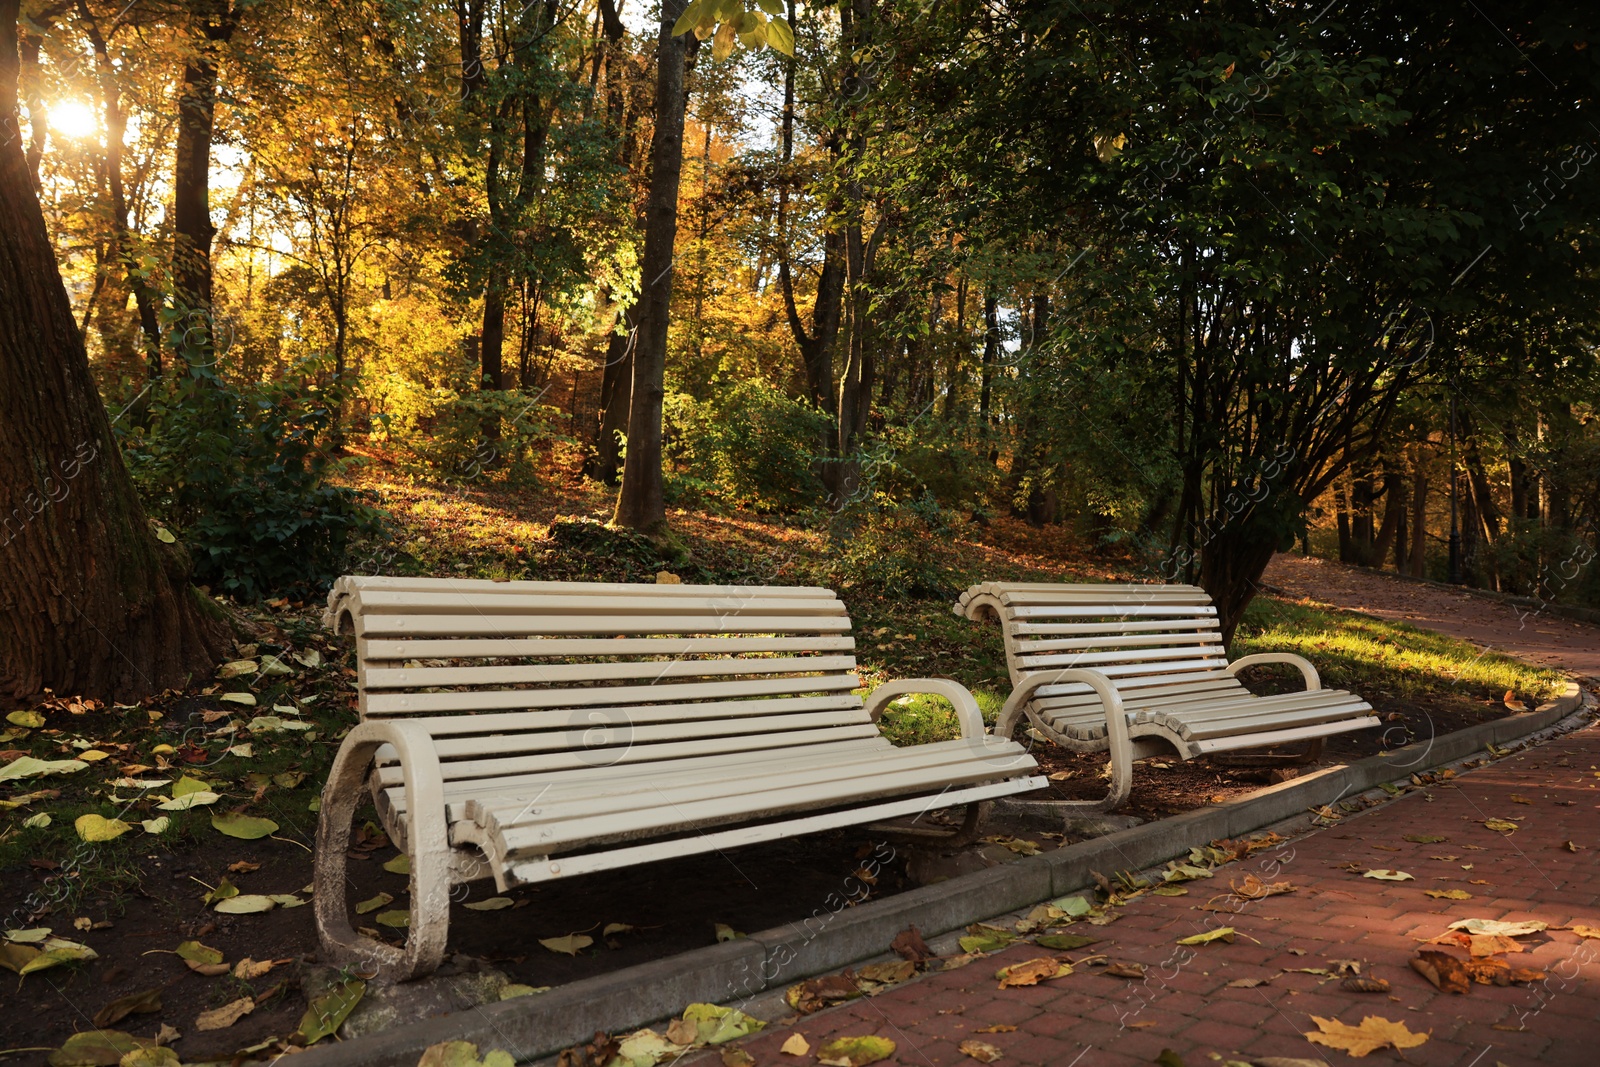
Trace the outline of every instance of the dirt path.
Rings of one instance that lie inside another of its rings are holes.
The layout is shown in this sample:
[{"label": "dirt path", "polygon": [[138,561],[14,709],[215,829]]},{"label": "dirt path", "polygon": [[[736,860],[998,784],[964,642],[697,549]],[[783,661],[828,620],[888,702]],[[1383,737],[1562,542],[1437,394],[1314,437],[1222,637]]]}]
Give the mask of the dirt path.
[{"label": "dirt path", "polygon": [[1600,679],[1600,627],[1418,582],[1414,582],[1314,558],[1279,553],[1264,574],[1263,584],[1292,597],[1312,600],[1445,633],[1525,661]]}]

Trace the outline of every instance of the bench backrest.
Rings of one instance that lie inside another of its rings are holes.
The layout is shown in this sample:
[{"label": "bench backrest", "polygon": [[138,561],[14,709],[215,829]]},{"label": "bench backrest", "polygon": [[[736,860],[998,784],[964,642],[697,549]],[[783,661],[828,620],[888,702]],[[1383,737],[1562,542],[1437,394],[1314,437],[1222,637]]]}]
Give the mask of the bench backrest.
[{"label": "bench backrest", "polygon": [[345,578],[329,597],[333,627],[355,634],[362,719],[412,718],[434,731],[441,758],[471,761],[472,767],[447,767],[447,778],[517,774],[822,744],[879,736],[859,697],[850,618],[834,592],[819,588],[521,582],[433,579]]},{"label": "bench backrest", "polygon": [[995,618],[1002,627],[1010,676],[1014,686],[1033,671],[1091,666],[1123,684],[1166,684],[1223,676],[1227,661],[1214,605],[1203,589],[1188,585],[1025,583],[987,583],[970,587],[955,604],[956,613],[975,620]]}]

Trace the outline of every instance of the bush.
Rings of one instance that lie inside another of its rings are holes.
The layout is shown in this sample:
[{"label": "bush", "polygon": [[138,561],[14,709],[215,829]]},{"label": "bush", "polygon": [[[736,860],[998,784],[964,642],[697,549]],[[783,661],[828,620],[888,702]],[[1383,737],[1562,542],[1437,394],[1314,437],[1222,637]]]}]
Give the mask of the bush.
[{"label": "bush", "polygon": [[934,599],[955,597],[955,583],[946,555],[952,529],[948,519],[930,493],[903,503],[882,492],[859,496],[833,517],[829,535],[834,550],[829,578],[846,588],[862,588],[885,596]]},{"label": "bush", "polygon": [[[492,390],[468,389],[438,402],[433,416],[424,422],[421,431],[401,438],[413,456],[434,473],[451,480],[468,482],[492,475],[520,483],[537,483],[541,470],[568,470],[576,463],[577,442],[553,429],[560,412],[519,390]],[[554,454],[562,457],[546,463]]]},{"label": "bush", "polygon": [[352,534],[379,532],[383,514],[365,503],[357,491],[330,483],[339,466],[323,447],[340,398],[333,392],[308,383],[315,368],[301,365],[281,381],[239,388],[223,381],[208,367],[196,367],[186,376],[164,384],[150,404],[145,424],[124,435],[124,458],[150,512],[178,532],[194,560],[196,581],[246,601],[273,595],[309,595],[325,587],[340,573]]},{"label": "bush", "polygon": [[664,412],[667,457],[666,490],[671,503],[722,504],[764,512],[794,512],[810,507],[824,494],[816,469],[818,448],[831,424],[826,415],[802,400],[791,399],[775,386],[757,378],[719,386],[710,400],[701,401],[684,394],[668,394]]}]

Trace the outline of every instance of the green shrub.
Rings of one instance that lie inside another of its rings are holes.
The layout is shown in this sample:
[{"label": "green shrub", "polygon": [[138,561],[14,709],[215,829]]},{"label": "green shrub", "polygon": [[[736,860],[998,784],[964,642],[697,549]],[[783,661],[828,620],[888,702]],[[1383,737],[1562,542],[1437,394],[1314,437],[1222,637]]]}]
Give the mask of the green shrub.
[{"label": "green shrub", "polygon": [[816,468],[817,452],[831,424],[826,415],[804,401],[794,399],[772,384],[758,378],[719,385],[711,399],[703,401],[684,394],[668,394],[664,411],[667,461],[666,488],[671,503],[721,504],[764,512],[793,512],[812,506],[824,493]]},{"label": "green shrub", "polygon": [[221,380],[210,367],[196,366],[187,375],[168,381],[153,395],[144,424],[124,432],[124,458],[150,512],[178,532],[194,560],[196,581],[246,601],[283,594],[308,595],[327,585],[341,570],[352,535],[379,531],[383,514],[365,503],[357,491],[330,482],[339,465],[324,447],[340,400],[335,392],[309,384],[316,368],[302,365],[279,381],[240,387]]},{"label": "green shrub", "polygon": [[948,557],[952,530],[949,520],[930,493],[903,503],[884,493],[860,494],[834,516],[828,530],[832,547],[828,578],[846,588],[862,588],[885,596],[930,599],[954,597],[956,584]]}]

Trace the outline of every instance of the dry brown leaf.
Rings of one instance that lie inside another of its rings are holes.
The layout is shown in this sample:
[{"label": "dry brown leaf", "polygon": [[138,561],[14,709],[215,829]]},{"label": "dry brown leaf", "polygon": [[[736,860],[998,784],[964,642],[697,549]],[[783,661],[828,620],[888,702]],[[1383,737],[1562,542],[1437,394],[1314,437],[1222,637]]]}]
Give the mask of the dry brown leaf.
[{"label": "dry brown leaf", "polygon": [[1248,900],[1255,900],[1296,891],[1297,887],[1287,881],[1267,883],[1252,873],[1246,875],[1242,883],[1230,883],[1230,887],[1236,895]]},{"label": "dry brown leaf", "polygon": [[1012,987],[1036,985],[1040,982],[1072,974],[1072,966],[1063,959],[1045,957],[1029,960],[1003,969],[996,975],[1000,982],[999,988],[1003,989]]},{"label": "dry brown leaf", "polygon": [[1141,979],[1145,977],[1145,968],[1143,964],[1128,962],[1112,962],[1101,972],[1103,975],[1121,978],[1134,979]]},{"label": "dry brown leaf", "polygon": [[244,1016],[252,1012],[255,1006],[254,1001],[248,997],[243,997],[219,1008],[200,1014],[195,1021],[195,1030],[204,1031],[224,1029],[231,1026]]},{"label": "dry brown leaf", "polygon": [[755,1067],[757,1062],[751,1054],[742,1048],[734,1046],[723,1046],[719,1051],[723,1067]]},{"label": "dry brown leaf", "polygon": [[1341,988],[1349,992],[1366,993],[1389,993],[1391,988],[1388,980],[1352,975],[1341,981]]},{"label": "dry brown leaf", "polygon": [[675,1045],[684,1046],[693,1046],[699,1042],[699,1029],[696,1023],[680,1017],[672,1019],[667,1028],[665,1035],[666,1040]]},{"label": "dry brown leaf", "polygon": [[1428,1040],[1429,1033],[1413,1033],[1402,1023],[1374,1016],[1366,1016],[1359,1026],[1351,1026],[1339,1021],[1312,1016],[1312,1021],[1319,1027],[1319,1031],[1304,1032],[1308,1041],[1344,1051],[1353,1057],[1362,1057],[1376,1050],[1389,1047],[1404,1049],[1420,1046]]},{"label": "dry brown leaf", "polygon": [[1600,939],[1600,927],[1594,927],[1580,924],[1576,924],[1570,927],[1571,932],[1584,939]]},{"label": "dry brown leaf", "polygon": [[1424,951],[1411,961],[1411,967],[1441,991],[1465,995],[1470,989],[1472,976],[1463,962],[1447,953]]},{"label": "dry brown leaf", "polygon": [[285,960],[276,960],[256,961],[247,957],[238,962],[233,969],[234,977],[244,980],[250,980],[266,974],[276,966],[289,961]]},{"label": "dry brown leaf", "polygon": [[990,1026],[984,1027],[973,1031],[973,1033],[995,1033],[1014,1032],[1018,1029],[1015,1025],[1005,1024],[995,1024]]},{"label": "dry brown leaf", "polygon": [[1521,952],[1525,951],[1525,947],[1515,939],[1501,935],[1468,935],[1468,946],[1471,956],[1475,957],[1495,955],[1500,953]]},{"label": "dry brown leaf", "polygon": [[780,1047],[780,1053],[798,1057],[807,1055],[810,1050],[810,1045],[800,1033],[796,1032],[789,1036]]},{"label": "dry brown leaf", "polygon": [[1002,1058],[1003,1054],[999,1048],[989,1043],[974,1039],[968,1039],[961,1042],[958,1046],[958,1051],[975,1060],[985,1063],[992,1063]]},{"label": "dry brown leaf", "polygon": [[902,931],[891,942],[891,949],[899,956],[914,963],[919,963],[933,957],[933,954],[926,944],[917,927],[913,925]]},{"label": "dry brown leaf", "polygon": [[260,869],[261,864],[242,860],[229,865],[228,870],[235,873],[249,873]]},{"label": "dry brown leaf", "polygon": [[1242,978],[1233,980],[1227,983],[1227,987],[1232,988],[1254,988],[1267,983],[1272,979],[1266,978],[1256,977],[1258,978]]}]

